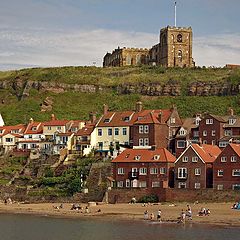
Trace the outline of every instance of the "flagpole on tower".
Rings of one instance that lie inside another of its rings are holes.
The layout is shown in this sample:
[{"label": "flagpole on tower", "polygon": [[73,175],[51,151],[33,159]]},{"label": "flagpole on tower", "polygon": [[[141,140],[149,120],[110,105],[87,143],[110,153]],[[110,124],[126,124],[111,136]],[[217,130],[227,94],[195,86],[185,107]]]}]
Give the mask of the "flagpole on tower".
[{"label": "flagpole on tower", "polygon": [[175,27],[177,27],[177,2],[175,0],[175,7],[174,5],[175,12],[174,10],[175,14]]}]

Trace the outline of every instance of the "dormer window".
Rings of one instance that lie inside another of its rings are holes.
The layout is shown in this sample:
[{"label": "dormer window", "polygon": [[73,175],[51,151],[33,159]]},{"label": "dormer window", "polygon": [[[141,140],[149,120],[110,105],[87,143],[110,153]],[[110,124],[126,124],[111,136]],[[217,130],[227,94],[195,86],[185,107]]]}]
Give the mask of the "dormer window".
[{"label": "dormer window", "polygon": [[13,134],[19,133],[19,130],[17,129],[15,130],[11,130],[11,133],[15,133]]},{"label": "dormer window", "polygon": [[33,128],[30,130],[35,131],[37,130],[37,127],[31,127]]},{"label": "dormer window", "polygon": [[104,123],[109,123],[110,121],[110,119],[108,118],[104,120]]},{"label": "dormer window", "polygon": [[182,136],[184,136],[186,132],[184,129],[180,129],[179,135],[180,134]]},{"label": "dormer window", "polygon": [[160,159],[160,155],[154,155],[154,160],[159,160]]},{"label": "dormer window", "polygon": [[126,158],[129,158],[130,154],[128,154],[124,157]]},{"label": "dormer window", "polygon": [[170,120],[170,123],[175,124],[176,121],[175,118],[172,117]]},{"label": "dormer window", "polygon": [[206,123],[207,125],[212,124],[213,124],[213,119],[206,119]]},{"label": "dormer window", "polygon": [[128,115],[126,118],[125,116],[123,120],[126,122],[129,122],[130,121],[130,117]]},{"label": "dormer window", "polygon": [[140,160],[141,159],[141,155],[136,155],[134,159],[136,160]]},{"label": "dormer window", "polygon": [[234,119],[230,118],[228,121],[229,125],[234,125],[236,123],[236,119]]}]

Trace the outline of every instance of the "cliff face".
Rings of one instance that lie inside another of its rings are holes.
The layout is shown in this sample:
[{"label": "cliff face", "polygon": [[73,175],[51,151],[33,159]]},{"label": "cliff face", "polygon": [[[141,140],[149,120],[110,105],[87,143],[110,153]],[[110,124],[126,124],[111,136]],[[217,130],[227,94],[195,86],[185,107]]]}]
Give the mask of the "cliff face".
[{"label": "cliff face", "polygon": [[0,81],[0,89],[9,89],[15,93],[19,100],[29,95],[29,90],[34,89],[40,91],[47,91],[55,93],[61,93],[67,91],[72,91],[86,93],[93,93],[102,92],[117,91],[118,94],[137,94],[151,96],[179,96],[183,95],[192,96],[225,96],[236,95],[240,93],[240,83],[233,84],[229,82],[218,82],[220,83],[212,82],[192,82],[187,85],[183,87],[180,82],[171,80],[163,84],[159,83],[154,83],[130,84],[121,84],[117,86],[112,87],[89,84],[70,84],[54,82],[40,81],[35,81],[18,79],[14,79],[10,81]]}]

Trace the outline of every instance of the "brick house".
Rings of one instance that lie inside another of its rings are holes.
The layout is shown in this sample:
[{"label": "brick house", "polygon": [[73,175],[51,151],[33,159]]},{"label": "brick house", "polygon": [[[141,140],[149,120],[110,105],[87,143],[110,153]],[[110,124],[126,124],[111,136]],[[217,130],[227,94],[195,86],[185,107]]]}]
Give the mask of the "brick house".
[{"label": "brick house", "polygon": [[174,107],[170,109],[158,110],[143,110],[139,112],[136,120],[131,127],[130,138],[131,146],[137,146],[141,147],[146,146],[155,146],[158,148],[168,148],[171,152],[175,152],[175,143],[174,138],[177,132],[182,124],[182,122],[180,118],[176,107]]},{"label": "brick house", "polygon": [[115,180],[117,188],[149,188],[147,189],[156,188],[164,188],[173,187],[173,180],[174,182],[173,173],[174,163],[176,159],[167,149],[163,148],[151,149],[128,149],[124,151],[113,160],[112,159],[112,163],[113,179]]},{"label": "brick house", "polygon": [[176,157],[179,157],[183,151],[187,148],[189,144],[195,143],[199,143],[199,124],[201,120],[201,119],[200,115],[196,115],[196,117],[194,118],[185,118],[187,119],[183,120],[183,123],[181,127],[178,131],[175,137],[175,149]]},{"label": "brick house", "polygon": [[175,188],[199,189],[212,188],[213,182],[213,163],[221,151],[216,145],[206,145],[190,144],[185,150],[177,159],[175,162]]},{"label": "brick house", "polygon": [[232,144],[232,143],[227,145],[214,162],[213,165],[213,183],[214,189],[222,190],[235,189],[240,189],[240,145],[238,144]]}]

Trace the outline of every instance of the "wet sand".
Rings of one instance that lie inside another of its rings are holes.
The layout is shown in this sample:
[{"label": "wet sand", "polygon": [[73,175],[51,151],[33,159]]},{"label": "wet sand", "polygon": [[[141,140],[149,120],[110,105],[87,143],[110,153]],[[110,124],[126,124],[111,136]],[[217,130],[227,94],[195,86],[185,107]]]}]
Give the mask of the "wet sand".
[{"label": "wet sand", "polygon": [[[146,209],[150,213],[154,213],[156,221],[157,210],[161,208],[162,214],[162,222],[177,222],[177,219],[180,215],[182,209],[187,210],[187,203],[176,203],[175,207],[171,203],[156,204],[158,205],[153,204],[144,206],[141,204],[100,204],[96,206],[89,206],[90,213],[80,212],[82,211],[70,210],[72,205],[73,204],[67,203],[63,204],[63,209],[55,209],[54,206],[60,206],[60,203],[50,203],[28,204],[15,203],[7,205],[0,203],[0,213],[19,214],[31,214],[36,215],[57,217],[70,218],[85,218],[89,217],[93,218],[97,217],[112,220],[143,220],[143,214]],[[219,225],[240,226],[240,210],[235,210],[231,209],[232,203],[200,203],[194,205],[190,203],[193,214],[193,220],[187,220],[186,223],[201,223]],[[211,212],[210,216],[197,216],[198,212],[202,207],[209,208]],[[84,208],[88,205],[84,204],[80,204]],[[100,208],[101,212],[97,212]]]}]

